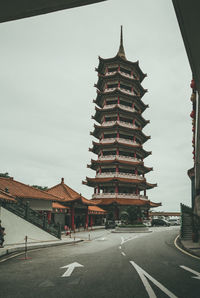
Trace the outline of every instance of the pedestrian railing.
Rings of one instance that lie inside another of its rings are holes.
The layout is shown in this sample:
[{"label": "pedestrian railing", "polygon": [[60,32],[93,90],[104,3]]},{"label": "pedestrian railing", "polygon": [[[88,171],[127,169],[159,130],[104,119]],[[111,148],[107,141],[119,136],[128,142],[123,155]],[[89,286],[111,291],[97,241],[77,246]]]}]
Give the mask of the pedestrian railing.
[{"label": "pedestrian railing", "polygon": [[44,230],[54,236],[60,239],[61,239],[61,229],[60,225],[54,226],[56,225],[48,223],[47,217],[46,213],[41,214],[37,211],[31,209],[28,202],[25,204],[18,200],[16,203],[4,202],[6,201],[0,201],[0,205],[9,211],[19,216],[27,221]]}]

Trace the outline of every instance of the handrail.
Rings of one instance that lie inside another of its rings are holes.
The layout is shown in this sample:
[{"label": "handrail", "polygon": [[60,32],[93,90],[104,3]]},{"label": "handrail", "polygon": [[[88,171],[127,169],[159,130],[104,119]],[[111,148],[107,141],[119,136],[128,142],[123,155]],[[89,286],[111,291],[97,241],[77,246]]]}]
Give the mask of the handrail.
[{"label": "handrail", "polygon": [[61,239],[61,234],[60,227],[56,227],[52,224],[49,224],[46,217],[46,214],[42,215],[37,211],[34,210],[30,208],[28,203],[25,204],[21,202],[18,199],[17,203],[4,202],[4,201],[0,203],[2,207],[15,214],[29,222],[42,229],[54,236],[60,239]]}]

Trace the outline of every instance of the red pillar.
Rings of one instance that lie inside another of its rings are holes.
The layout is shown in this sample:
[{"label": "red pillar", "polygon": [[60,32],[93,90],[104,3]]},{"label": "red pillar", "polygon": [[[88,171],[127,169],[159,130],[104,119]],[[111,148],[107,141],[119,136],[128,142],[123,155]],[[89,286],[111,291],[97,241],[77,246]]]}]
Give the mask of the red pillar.
[{"label": "red pillar", "polygon": [[119,210],[117,206],[115,206],[115,220],[119,220]]},{"label": "red pillar", "polygon": [[86,217],[85,228],[88,229],[89,217],[88,210],[88,206],[86,212]]},{"label": "red pillar", "polygon": [[119,95],[118,98],[117,103],[120,104]]},{"label": "red pillar", "polygon": [[117,148],[116,153],[118,157],[119,155],[119,148]]},{"label": "red pillar", "polygon": [[47,218],[49,225],[51,221],[51,211],[48,211],[47,214]]},{"label": "red pillar", "polygon": [[93,215],[90,215],[90,225],[92,229],[93,223]]},{"label": "red pillar", "polygon": [[144,196],[146,196],[146,188],[144,191]]},{"label": "red pillar", "polygon": [[115,193],[119,194],[118,193],[118,185],[116,183],[115,188]]},{"label": "red pillar", "polygon": [[71,212],[71,229],[74,230],[74,206],[71,206],[71,210],[70,208]]}]

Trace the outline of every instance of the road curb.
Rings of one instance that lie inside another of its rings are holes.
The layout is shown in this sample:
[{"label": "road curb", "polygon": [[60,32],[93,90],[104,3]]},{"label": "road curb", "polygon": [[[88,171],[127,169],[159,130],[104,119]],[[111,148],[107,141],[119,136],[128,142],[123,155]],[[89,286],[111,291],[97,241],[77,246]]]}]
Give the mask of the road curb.
[{"label": "road curb", "polygon": [[200,257],[192,251],[184,246],[181,241],[180,236],[179,234],[175,239],[174,242],[175,247],[185,254],[186,254],[192,257],[200,260]]},{"label": "road curb", "polygon": [[[67,242],[68,241],[64,242],[65,241],[61,242],[49,243],[38,244],[34,244],[34,243],[27,247],[27,250],[30,251],[36,249],[40,249],[50,247],[62,245],[67,245],[72,244],[72,245],[83,241],[82,239],[78,239],[73,241]],[[3,257],[8,256],[15,253],[22,252],[25,250],[25,245],[18,247],[11,247],[2,251],[0,249],[0,260]]]}]

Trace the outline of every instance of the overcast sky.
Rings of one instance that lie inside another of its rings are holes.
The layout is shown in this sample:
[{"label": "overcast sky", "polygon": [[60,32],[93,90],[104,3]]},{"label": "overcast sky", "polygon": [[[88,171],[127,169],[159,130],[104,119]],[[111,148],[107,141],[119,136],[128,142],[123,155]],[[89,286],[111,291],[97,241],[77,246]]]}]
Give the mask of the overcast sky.
[{"label": "overcast sky", "polygon": [[151,139],[144,144],[144,149],[152,151],[152,155],[145,159],[145,166],[153,167],[154,171],[146,175],[147,181],[151,183],[157,183],[158,187],[147,192],[149,199],[155,202],[162,202],[162,206],[154,210],[175,211],[180,210],[180,202],[190,205],[191,197],[190,181],[186,171],[193,166],[192,153],[192,128],[190,114],[192,108],[190,100],[191,90],[189,86],[191,78],[191,72],[173,7],[170,0],[112,0],[101,3],[0,24],[0,90],[1,96],[0,131],[0,172],[7,172],[17,180],[31,185],[36,184],[50,187],[60,182],[60,178],[64,176],[66,184],[90,199],[94,189],[81,184],[86,176],[94,177],[94,171],[86,167],[91,158],[97,158],[94,154],[88,151],[93,139],[88,133],[93,130],[94,121],[91,117],[96,109],[92,101],[96,96],[96,91],[93,85],[97,82],[97,74],[94,69],[98,66],[98,55],[104,58],[115,57],[119,47],[120,24],[124,29],[124,44],[127,60],[139,62],[142,71],[148,75],[142,84],[148,91],[142,99],[150,107],[142,115],[151,122],[144,129],[144,134],[151,135]]}]

